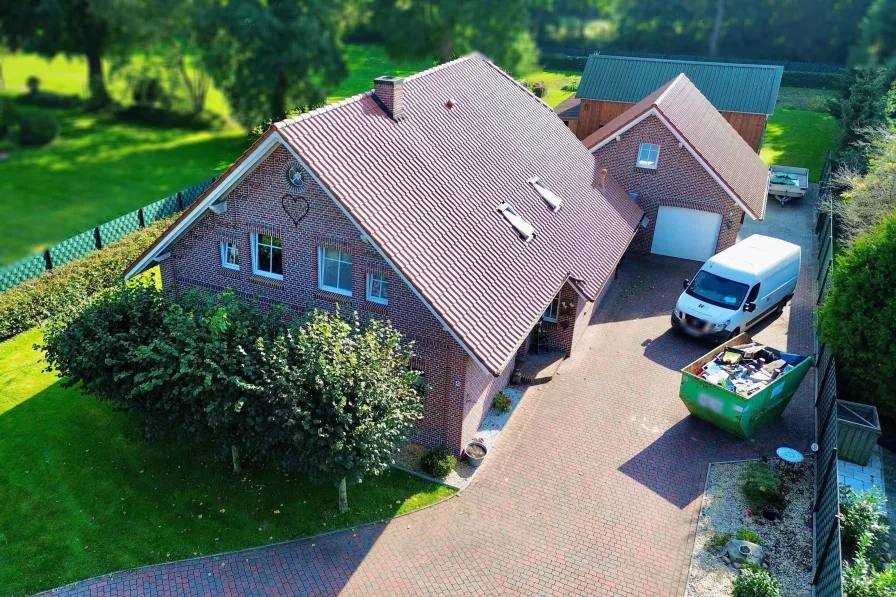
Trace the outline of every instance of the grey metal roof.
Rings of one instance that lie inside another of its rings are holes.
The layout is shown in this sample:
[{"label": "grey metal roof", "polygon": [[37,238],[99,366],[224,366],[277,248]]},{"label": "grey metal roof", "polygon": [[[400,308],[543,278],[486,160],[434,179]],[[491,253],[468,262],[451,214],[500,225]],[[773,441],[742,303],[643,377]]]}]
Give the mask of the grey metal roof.
[{"label": "grey metal roof", "polygon": [[636,103],[683,72],[713,105],[717,110],[771,115],[774,110],[783,72],[782,66],[670,60],[593,54],[589,57],[576,96],[581,99]]}]

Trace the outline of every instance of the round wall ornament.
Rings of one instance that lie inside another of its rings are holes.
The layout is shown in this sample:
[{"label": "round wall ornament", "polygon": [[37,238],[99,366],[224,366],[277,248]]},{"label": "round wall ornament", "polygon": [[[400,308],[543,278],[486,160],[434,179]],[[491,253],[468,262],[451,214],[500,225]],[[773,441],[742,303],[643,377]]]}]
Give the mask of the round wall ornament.
[{"label": "round wall ornament", "polygon": [[290,160],[286,165],[284,171],[285,176],[290,187],[296,190],[304,190],[306,185],[306,174],[304,169],[296,160]]}]

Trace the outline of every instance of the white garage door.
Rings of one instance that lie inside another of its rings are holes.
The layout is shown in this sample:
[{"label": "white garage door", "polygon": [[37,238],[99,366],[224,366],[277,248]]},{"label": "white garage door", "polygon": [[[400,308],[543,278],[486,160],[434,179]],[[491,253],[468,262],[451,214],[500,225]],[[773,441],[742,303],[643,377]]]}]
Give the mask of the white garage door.
[{"label": "white garage door", "polygon": [[657,254],[699,261],[705,261],[715,253],[722,218],[720,214],[678,207],[661,206],[659,209],[651,251]]}]

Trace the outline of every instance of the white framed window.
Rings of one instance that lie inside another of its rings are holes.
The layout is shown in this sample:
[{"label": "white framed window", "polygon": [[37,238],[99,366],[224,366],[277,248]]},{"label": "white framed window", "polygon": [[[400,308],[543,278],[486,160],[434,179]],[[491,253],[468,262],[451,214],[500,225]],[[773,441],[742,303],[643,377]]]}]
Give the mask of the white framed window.
[{"label": "white framed window", "polygon": [[318,273],[319,289],[347,296],[352,296],[352,259],[350,254],[336,249],[318,247]]},{"label": "white framed window", "polygon": [[559,307],[559,293],[554,298],[544,313],[543,320],[547,322],[556,323],[558,319]]},{"label": "white framed window", "polygon": [[252,233],[252,260],[253,274],[266,277],[283,280],[283,266],[282,243],[281,239],[268,235]]},{"label": "white framed window", "polygon": [[229,269],[240,270],[239,247],[235,242],[225,241],[220,242],[221,263],[222,267]]},{"label": "white framed window", "polygon": [[389,281],[387,275],[378,273],[368,273],[366,279],[366,299],[371,302],[386,305],[389,303],[388,297]]},{"label": "white framed window", "polygon": [[641,143],[639,149],[636,166],[640,168],[655,169],[657,168],[658,158],[660,149],[659,145],[647,143]]}]

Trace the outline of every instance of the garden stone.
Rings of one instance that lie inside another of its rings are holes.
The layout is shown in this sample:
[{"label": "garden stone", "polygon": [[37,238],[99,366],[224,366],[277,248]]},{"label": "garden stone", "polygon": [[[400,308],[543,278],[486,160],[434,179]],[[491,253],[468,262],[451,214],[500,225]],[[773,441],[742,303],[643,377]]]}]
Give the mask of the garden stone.
[{"label": "garden stone", "polygon": [[739,568],[742,563],[749,563],[761,566],[763,561],[763,549],[760,545],[744,540],[733,539],[728,542],[722,554],[726,556],[732,561],[734,567]]}]

